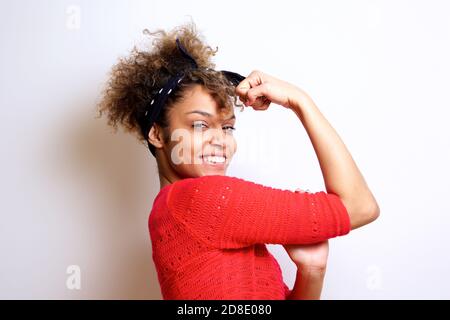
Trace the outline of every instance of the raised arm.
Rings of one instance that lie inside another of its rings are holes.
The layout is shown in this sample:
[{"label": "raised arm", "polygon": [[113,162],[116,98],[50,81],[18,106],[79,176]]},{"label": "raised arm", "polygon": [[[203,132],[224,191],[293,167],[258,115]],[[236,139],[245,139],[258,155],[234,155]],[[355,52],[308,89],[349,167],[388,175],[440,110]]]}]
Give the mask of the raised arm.
[{"label": "raised arm", "polygon": [[298,93],[293,101],[293,105],[291,108],[296,114],[302,123],[311,141],[319,162],[323,176],[327,192],[335,194],[339,196],[347,209],[350,218],[351,228],[355,229],[374,221],[379,215],[379,207],[371,191],[347,148],[337,133],[320,111],[313,101],[306,93],[299,89]]},{"label": "raised arm", "polygon": [[266,110],[272,101],[291,110],[298,116],[309,136],[318,159],[323,176],[327,192],[339,196],[347,209],[350,219],[351,229],[355,229],[373,221],[379,216],[380,209],[375,199],[347,148],[334,129],[322,114],[313,101],[303,90],[291,84],[258,71],[254,71],[236,87],[236,93],[245,104],[256,110]]}]

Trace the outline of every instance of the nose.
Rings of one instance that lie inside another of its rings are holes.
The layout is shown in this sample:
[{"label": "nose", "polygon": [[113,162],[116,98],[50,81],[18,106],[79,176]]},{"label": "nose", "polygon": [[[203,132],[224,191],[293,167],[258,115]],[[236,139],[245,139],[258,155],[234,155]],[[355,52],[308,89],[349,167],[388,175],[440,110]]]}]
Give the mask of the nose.
[{"label": "nose", "polygon": [[209,141],[211,145],[218,146],[222,148],[226,147],[225,146],[225,143],[223,130],[214,128],[211,128],[210,131],[211,131],[210,134],[211,135]]}]

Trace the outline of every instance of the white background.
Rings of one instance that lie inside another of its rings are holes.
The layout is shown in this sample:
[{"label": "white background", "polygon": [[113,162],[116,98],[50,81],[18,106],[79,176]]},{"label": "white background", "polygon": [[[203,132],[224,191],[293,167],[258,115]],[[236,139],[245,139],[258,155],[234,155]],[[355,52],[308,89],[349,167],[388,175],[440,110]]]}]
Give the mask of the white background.
[{"label": "white background", "polygon": [[[74,1],[2,1],[0,9],[0,61],[1,147],[0,298],[56,299],[160,299],[161,295],[151,256],[151,246],[147,224],[148,215],[159,186],[154,157],[133,136],[120,132],[114,135],[103,119],[95,119],[95,106],[108,72],[119,56],[127,55],[134,45],[144,41],[143,29],[170,29],[192,18],[208,43],[219,48],[215,61],[218,69],[232,70],[246,75],[257,69],[298,85],[308,93],[345,142],[380,205],[381,215],[377,222],[331,241],[329,266],[322,298],[327,299],[413,299],[450,298],[449,217],[450,109],[450,3],[446,1],[316,1]],[[228,173],[271,186],[289,189],[325,190],[320,169],[309,139],[295,113],[273,104],[268,111],[236,110],[238,151]],[[292,288],[295,278],[295,268],[280,245],[269,245],[282,267],[286,283]],[[81,290],[70,290],[66,287],[67,267],[78,265],[81,271]]]}]

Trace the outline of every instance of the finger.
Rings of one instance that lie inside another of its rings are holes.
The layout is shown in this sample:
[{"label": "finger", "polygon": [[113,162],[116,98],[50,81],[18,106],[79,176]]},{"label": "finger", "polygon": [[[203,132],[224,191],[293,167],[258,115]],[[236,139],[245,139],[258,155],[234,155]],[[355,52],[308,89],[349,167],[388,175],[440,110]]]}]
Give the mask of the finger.
[{"label": "finger", "polygon": [[[268,87],[267,83],[266,83],[253,87],[247,91],[247,98],[246,103],[247,105],[251,105],[257,107],[262,106],[265,102],[266,96],[268,93]],[[256,100],[260,98],[258,101]]]},{"label": "finger", "polygon": [[247,93],[250,89],[259,85],[262,83],[261,77],[259,73],[259,71],[253,71],[242,81],[241,81],[235,89],[236,95],[238,95],[241,101],[244,102],[247,100]]},{"label": "finger", "polygon": [[235,90],[236,94],[244,104],[247,99],[247,94],[248,90],[252,88],[251,81],[251,80],[248,76],[247,78],[240,82],[238,86],[237,86]]},{"label": "finger", "polygon": [[246,105],[250,106],[255,110],[259,111],[266,110],[269,106],[271,102],[267,98],[263,97],[258,97],[252,105],[251,103],[251,105],[247,103]]},{"label": "finger", "polygon": [[250,105],[256,110],[266,110],[270,106],[271,102],[272,101],[265,96],[259,96],[261,97],[257,97],[254,103]]},{"label": "finger", "polygon": [[264,110],[268,109],[269,105],[270,107],[271,101],[269,99],[265,98],[264,97],[264,101],[262,105],[259,110]]},{"label": "finger", "polygon": [[262,73],[259,71],[254,70],[250,73],[244,80],[240,82],[236,88],[238,92],[246,91],[247,90],[253,87],[255,87],[263,83],[262,78]]}]

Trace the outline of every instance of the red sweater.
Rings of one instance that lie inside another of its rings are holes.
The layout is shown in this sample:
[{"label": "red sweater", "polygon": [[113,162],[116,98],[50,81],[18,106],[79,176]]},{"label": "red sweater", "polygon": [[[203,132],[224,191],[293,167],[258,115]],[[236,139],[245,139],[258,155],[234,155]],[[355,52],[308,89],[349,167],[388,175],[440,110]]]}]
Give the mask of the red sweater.
[{"label": "red sweater", "polygon": [[233,299],[237,300],[264,299],[285,299],[290,292],[283,280],[281,270],[276,260],[266,247],[265,243],[278,244],[304,244],[320,242],[330,238],[347,234],[350,230],[350,221],[346,209],[338,196],[322,191],[314,193],[301,193],[273,188],[234,177],[217,175],[210,175],[197,178],[188,178],[177,181],[162,188],[156,197],[149,218],[149,228],[152,245],[152,256],[157,272],[163,299],[183,299],[190,300],[203,299],[216,300]]}]

